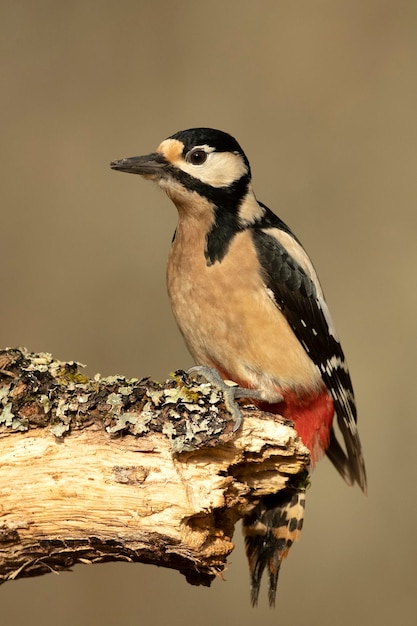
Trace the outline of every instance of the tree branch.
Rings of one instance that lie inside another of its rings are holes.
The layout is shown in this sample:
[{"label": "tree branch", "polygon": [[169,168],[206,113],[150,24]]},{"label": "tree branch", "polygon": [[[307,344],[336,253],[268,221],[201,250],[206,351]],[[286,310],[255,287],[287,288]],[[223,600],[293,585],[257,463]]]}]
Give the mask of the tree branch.
[{"label": "tree branch", "polygon": [[278,417],[250,408],[243,409],[244,421],[238,432],[233,434],[231,419],[224,406],[221,393],[207,384],[199,384],[180,371],[163,385],[149,380],[127,379],[119,376],[89,379],[80,372],[80,364],[55,361],[49,354],[31,354],[25,350],[9,349],[0,352],[0,582],[69,568],[74,564],[121,560],[154,564],[180,570],[190,583],[209,585],[214,576],[222,572],[233,546],[232,539],[235,523],[255,506],[262,495],[276,492],[305,478],[310,456],[290,423]]}]

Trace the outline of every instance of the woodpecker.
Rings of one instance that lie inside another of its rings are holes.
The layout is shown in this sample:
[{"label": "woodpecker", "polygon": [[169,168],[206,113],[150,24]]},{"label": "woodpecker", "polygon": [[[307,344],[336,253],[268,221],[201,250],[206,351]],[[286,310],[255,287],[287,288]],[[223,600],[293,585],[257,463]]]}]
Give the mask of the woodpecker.
[{"label": "woodpecker", "polygon": [[[357,413],[349,370],[314,267],[300,241],[280,218],[256,198],[252,186],[250,164],[239,143],[228,133],[208,128],[193,128],[171,135],[151,154],[111,162],[112,169],[138,174],[157,183],[166,193],[178,209],[178,222],[168,259],[167,284],[173,312],[189,350],[198,365],[215,370],[222,379],[235,381],[241,388],[255,390],[258,405],[265,410],[282,415],[292,421],[304,444],[309,448],[313,465],[325,452],[348,485],[357,484],[366,492],[366,473],[357,426]],[[285,490],[264,498],[242,521],[251,576],[251,599],[254,606],[257,602],[262,575],[265,569],[269,572],[269,601],[273,606],[281,561],[301,532],[305,504],[304,491],[294,484]],[[344,441],[344,448],[337,440],[333,420],[335,416]]]}]

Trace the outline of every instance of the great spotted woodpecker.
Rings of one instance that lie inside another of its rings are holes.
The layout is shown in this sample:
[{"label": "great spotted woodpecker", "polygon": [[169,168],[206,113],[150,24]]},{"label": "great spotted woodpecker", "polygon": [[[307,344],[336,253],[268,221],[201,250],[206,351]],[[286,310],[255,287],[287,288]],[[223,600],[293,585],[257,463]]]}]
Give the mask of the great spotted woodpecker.
[{"label": "great spotted woodpecker", "polygon": [[[237,141],[229,134],[208,128],[193,128],[175,134],[163,141],[153,154],[113,161],[112,169],[139,174],[154,181],[162,188],[177,207],[179,218],[168,261],[167,284],[174,315],[187,345],[197,364],[216,369],[222,378],[235,381],[240,387],[256,390],[261,408],[280,414],[294,422],[298,433],[310,451],[314,464],[325,452],[348,484],[357,483],[366,492],[366,473],[357,426],[356,406],[348,367],[314,268],[302,245],[285,223],[255,197],[252,187],[249,161]],[[266,567],[269,574],[269,602],[274,605],[279,568],[291,545],[300,534],[304,512],[304,492],[290,487],[284,491],[263,499],[243,521],[247,555],[250,567],[252,605],[257,603],[262,574]],[[338,442],[333,425],[334,413],[344,441],[345,451]]]}]

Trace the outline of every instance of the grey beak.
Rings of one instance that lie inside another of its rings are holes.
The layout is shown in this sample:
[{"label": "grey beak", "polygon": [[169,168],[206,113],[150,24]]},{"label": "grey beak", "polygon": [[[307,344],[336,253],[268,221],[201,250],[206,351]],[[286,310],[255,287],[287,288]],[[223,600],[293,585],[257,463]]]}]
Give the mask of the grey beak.
[{"label": "grey beak", "polygon": [[132,157],[122,159],[113,161],[110,163],[110,167],[115,170],[142,175],[153,175],[159,176],[163,175],[164,170],[168,168],[169,164],[162,154],[158,153],[150,153],[152,154],[142,156]]}]

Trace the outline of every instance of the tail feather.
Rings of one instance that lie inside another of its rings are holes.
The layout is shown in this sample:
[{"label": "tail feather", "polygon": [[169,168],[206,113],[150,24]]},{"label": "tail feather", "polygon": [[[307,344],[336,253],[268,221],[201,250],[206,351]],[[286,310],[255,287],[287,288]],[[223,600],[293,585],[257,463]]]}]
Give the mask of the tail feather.
[{"label": "tail feather", "polygon": [[346,445],[347,455],[337,440],[333,426],[330,432],[329,445],[326,451],[327,455],[348,485],[352,486],[356,482],[365,494],[367,493],[367,484],[366,471],[358,433],[355,425],[351,423],[351,427],[349,430],[346,425],[342,432]]},{"label": "tail feather", "polygon": [[275,607],[276,592],[280,568],[282,561],[287,555],[292,544],[299,539],[303,523],[305,506],[305,488],[289,487],[276,494],[264,497],[250,514],[243,518],[243,530],[251,580],[251,600],[252,606],[256,606],[258,602],[261,581],[265,568],[268,572],[269,580],[268,598],[270,607]]}]

